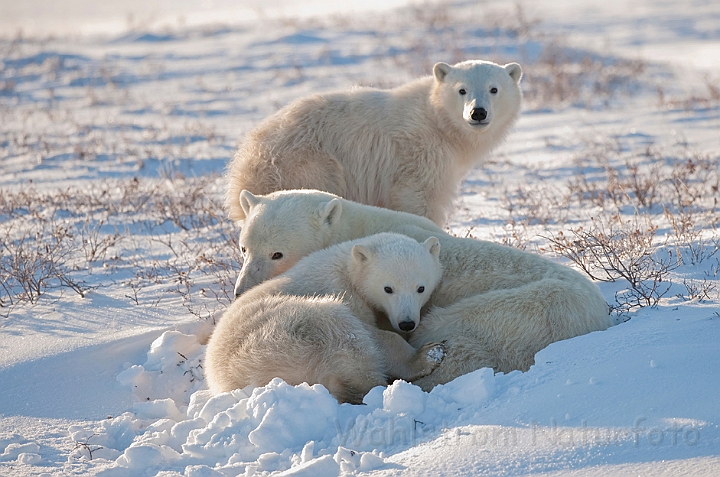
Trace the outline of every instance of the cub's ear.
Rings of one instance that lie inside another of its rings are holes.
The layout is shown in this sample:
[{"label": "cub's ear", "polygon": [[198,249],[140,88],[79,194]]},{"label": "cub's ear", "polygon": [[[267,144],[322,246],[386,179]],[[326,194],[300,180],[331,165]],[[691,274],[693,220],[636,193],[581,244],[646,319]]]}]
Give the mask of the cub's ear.
[{"label": "cub's ear", "polygon": [[340,218],[342,211],[342,204],[341,200],[337,198],[333,198],[333,199],[326,203],[320,205],[320,216],[321,224],[323,228],[330,228],[334,226]]},{"label": "cub's ear", "polygon": [[510,76],[515,82],[518,85],[522,77],[522,70],[521,66],[517,63],[508,63],[504,67]]},{"label": "cub's ear", "polygon": [[440,245],[439,240],[435,237],[429,237],[423,244],[426,248],[436,259],[439,258],[440,249]]},{"label": "cub's ear", "polygon": [[368,261],[372,258],[373,254],[368,248],[362,245],[355,245],[352,249],[352,255],[354,260],[358,263],[364,263]]},{"label": "cub's ear", "polygon": [[246,217],[248,217],[253,207],[260,203],[262,199],[253,195],[252,193],[247,190],[242,190],[239,198],[240,204],[244,212]]},{"label": "cub's ear", "polygon": [[452,66],[443,62],[439,62],[434,65],[433,70],[433,74],[438,83],[443,82],[448,73],[452,70]]}]

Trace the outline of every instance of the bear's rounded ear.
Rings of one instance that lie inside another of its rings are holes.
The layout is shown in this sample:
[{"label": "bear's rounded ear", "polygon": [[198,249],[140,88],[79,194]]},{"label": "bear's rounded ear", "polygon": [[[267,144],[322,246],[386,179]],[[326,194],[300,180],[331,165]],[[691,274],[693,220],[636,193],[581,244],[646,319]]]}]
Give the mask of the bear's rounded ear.
[{"label": "bear's rounded ear", "polygon": [[240,204],[247,218],[250,214],[251,209],[261,202],[261,198],[255,196],[247,190],[242,190],[239,198]]},{"label": "bear's rounded ear", "polygon": [[522,77],[522,70],[521,66],[517,63],[508,63],[504,67],[510,76],[515,82],[518,85]]},{"label": "bear's rounded ear", "polygon": [[341,215],[342,211],[342,201],[338,198],[334,198],[326,203],[320,205],[320,214],[321,226],[330,228],[335,225],[335,224],[339,219]]},{"label": "bear's rounded ear", "polygon": [[435,237],[429,237],[423,244],[430,253],[432,255],[436,258],[439,258],[440,249],[440,245],[439,240]]},{"label": "bear's rounded ear", "polygon": [[433,74],[435,78],[439,83],[443,82],[448,73],[452,70],[452,66],[443,62],[439,62],[434,65],[433,70]]},{"label": "bear's rounded ear", "polygon": [[354,260],[358,263],[364,263],[370,260],[372,256],[372,252],[366,247],[362,245],[355,245],[352,249],[352,255]]}]

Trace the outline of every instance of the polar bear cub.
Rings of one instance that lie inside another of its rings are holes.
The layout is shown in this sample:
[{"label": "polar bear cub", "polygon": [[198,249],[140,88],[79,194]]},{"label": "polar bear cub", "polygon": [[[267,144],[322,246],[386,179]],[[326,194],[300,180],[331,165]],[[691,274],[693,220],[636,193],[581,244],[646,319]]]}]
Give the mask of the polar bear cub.
[{"label": "polar bear cub", "polygon": [[[375,233],[388,232],[402,233],[420,241],[432,236],[437,237],[441,245],[439,260],[443,268],[442,279],[425,306],[421,323],[409,336],[410,343],[417,347],[428,343],[447,342],[448,354],[433,373],[414,382],[426,390],[478,368],[491,367],[497,371],[527,370],[534,362],[535,353],[553,342],[608,328],[611,324],[607,304],[597,286],[579,272],[539,255],[481,240],[454,237],[444,232],[428,219],[396,211],[355,203],[324,192],[304,190],[300,191],[280,191],[261,197],[243,191],[240,202],[247,215],[239,240],[244,247],[246,260],[235,291],[242,297],[247,285],[272,277],[273,270],[291,266],[297,257],[312,250]],[[246,273],[246,268],[258,271],[253,274]]]},{"label": "polar bear cub", "polygon": [[377,316],[384,315],[395,330],[408,332],[416,328],[420,321],[420,311],[439,282],[442,271],[439,261],[440,244],[434,236],[421,243],[399,234],[380,234],[344,243],[310,254],[285,273],[250,290],[235,301],[224,314],[212,335],[207,347],[205,369],[210,389],[217,393],[251,385],[262,386],[277,376],[292,384],[323,384],[339,401],[358,402],[374,386],[387,384],[387,378],[417,379],[433,371],[444,357],[444,346],[436,343],[426,343],[418,350],[412,347],[396,332],[378,329]]},{"label": "polar bear cub", "polygon": [[383,370],[382,350],[371,329],[363,324],[338,297],[304,297],[281,295],[269,295],[256,300],[237,302],[227,311],[213,333],[206,352],[205,373],[210,390],[217,394],[250,385],[258,387],[264,385],[277,376],[294,386],[302,383],[321,384],[340,402],[360,403],[364,395],[374,386],[387,384],[387,378]]},{"label": "polar bear cub", "polygon": [[502,141],[518,117],[521,104],[521,67],[516,63],[501,65],[486,61],[472,60],[452,65],[437,63],[433,69],[433,75],[415,80],[394,89],[357,88],[350,91],[311,95],[297,100],[266,119],[248,134],[229,165],[227,173],[228,187],[226,207],[233,222],[244,219],[245,215],[237,200],[242,189],[261,194],[290,189],[319,189],[362,203],[411,213],[427,217],[441,226],[445,223],[459,184],[464,176]]}]

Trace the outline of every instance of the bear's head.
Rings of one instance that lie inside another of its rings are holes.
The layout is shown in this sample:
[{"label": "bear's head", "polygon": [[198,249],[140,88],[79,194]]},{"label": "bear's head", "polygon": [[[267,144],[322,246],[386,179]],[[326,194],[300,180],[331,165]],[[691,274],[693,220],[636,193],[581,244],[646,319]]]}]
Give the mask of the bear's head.
[{"label": "bear's head", "polygon": [[461,130],[485,133],[494,130],[504,132],[510,124],[515,121],[519,113],[522,95],[519,85],[522,75],[521,65],[514,63],[510,63],[504,66],[485,61],[473,60],[459,63],[453,66],[442,62],[434,65],[433,72],[435,83],[432,95],[433,106],[441,113],[443,119],[449,121]]},{"label": "bear's head", "polygon": [[439,282],[442,274],[442,268],[439,261],[440,244],[437,238],[431,237],[422,243],[401,234],[382,233],[365,238],[353,246],[348,270],[352,282],[367,303],[386,314],[393,327],[398,331],[409,332],[415,329],[420,321],[420,312]]},{"label": "bear's head", "polygon": [[250,288],[278,275],[286,271],[302,258],[331,244],[330,239],[331,228],[338,221],[342,211],[342,202],[334,195],[317,191],[280,191],[264,196],[256,196],[243,189],[240,195],[240,203],[245,215],[239,239],[243,258],[243,266],[235,286],[235,296],[239,296]]}]

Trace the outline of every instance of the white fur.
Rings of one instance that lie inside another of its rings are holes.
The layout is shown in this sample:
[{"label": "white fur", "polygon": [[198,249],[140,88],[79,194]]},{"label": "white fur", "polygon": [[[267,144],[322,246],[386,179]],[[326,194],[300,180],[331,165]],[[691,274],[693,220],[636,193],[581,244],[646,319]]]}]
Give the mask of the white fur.
[{"label": "white fur", "polygon": [[[611,326],[607,305],[595,284],[578,272],[539,255],[485,241],[454,237],[441,231],[430,220],[399,212],[358,204],[320,191],[281,191],[260,198],[243,191],[248,214],[239,239],[247,251],[247,266],[254,266],[255,249],[283,251],[286,261],[283,266],[292,266],[292,257],[307,253],[310,246],[321,247],[379,232],[398,232],[420,241],[434,235],[439,240],[443,277],[426,306],[420,325],[408,338],[415,347],[428,342],[447,342],[449,354],[434,373],[416,382],[426,389],[480,367],[492,367],[497,371],[526,370],[533,364],[535,353],[553,342]],[[247,273],[243,270],[238,281],[237,295],[245,290]],[[255,274],[252,281],[259,283],[272,276]]]},{"label": "white fur", "polygon": [[[424,227],[434,235],[443,234],[442,230],[426,218],[410,214],[374,207],[374,215],[354,225],[345,213],[340,221],[343,210],[343,203],[340,199],[328,194],[318,196],[315,190],[287,192],[281,191],[271,195],[279,200],[269,200],[242,190],[239,201],[246,217],[240,236],[240,243],[245,247],[243,264],[234,293],[238,295],[267,279],[283,273],[304,257],[313,252],[347,240],[355,239],[382,232],[402,232],[402,224]],[[394,223],[396,217],[401,217],[398,224]]]},{"label": "white fur", "polygon": [[310,254],[285,273],[250,290],[235,301],[222,317],[209,342],[206,354],[206,370],[209,388],[216,393],[250,385],[262,386],[275,377],[281,377],[291,384],[308,383],[325,385],[338,400],[357,402],[372,387],[386,383],[386,378],[416,379],[431,372],[439,364],[427,352],[443,350],[437,343],[427,343],[416,350],[394,332],[377,329],[376,315],[384,314],[395,329],[414,329],[419,322],[421,309],[430,297],[442,274],[438,256],[440,247],[436,238],[429,237],[422,243],[401,234],[379,234],[338,245]]},{"label": "white fur", "polygon": [[[445,222],[459,183],[468,171],[500,143],[518,117],[521,100],[519,84],[522,74],[520,66],[514,62],[504,66],[484,61],[466,61],[452,66],[442,63],[435,65],[433,76],[421,78],[391,90],[359,88],[350,91],[313,95],[297,100],[266,119],[247,136],[229,165],[227,174],[229,185],[226,202],[230,218],[236,222],[246,216],[237,199],[243,189],[260,194],[289,189],[315,189],[324,190],[358,202],[422,215],[441,225]],[[488,116],[481,121],[473,120],[470,115],[473,108],[483,108]]]},{"label": "white fur", "polygon": [[247,386],[263,386],[276,376],[295,386],[304,382],[323,385],[341,402],[360,402],[370,388],[387,383],[383,368],[381,350],[371,331],[354,316],[347,305],[336,297],[300,297],[280,295],[271,295],[248,301],[237,300],[225,313],[212,334],[205,356],[205,373],[210,390],[219,393]]}]

